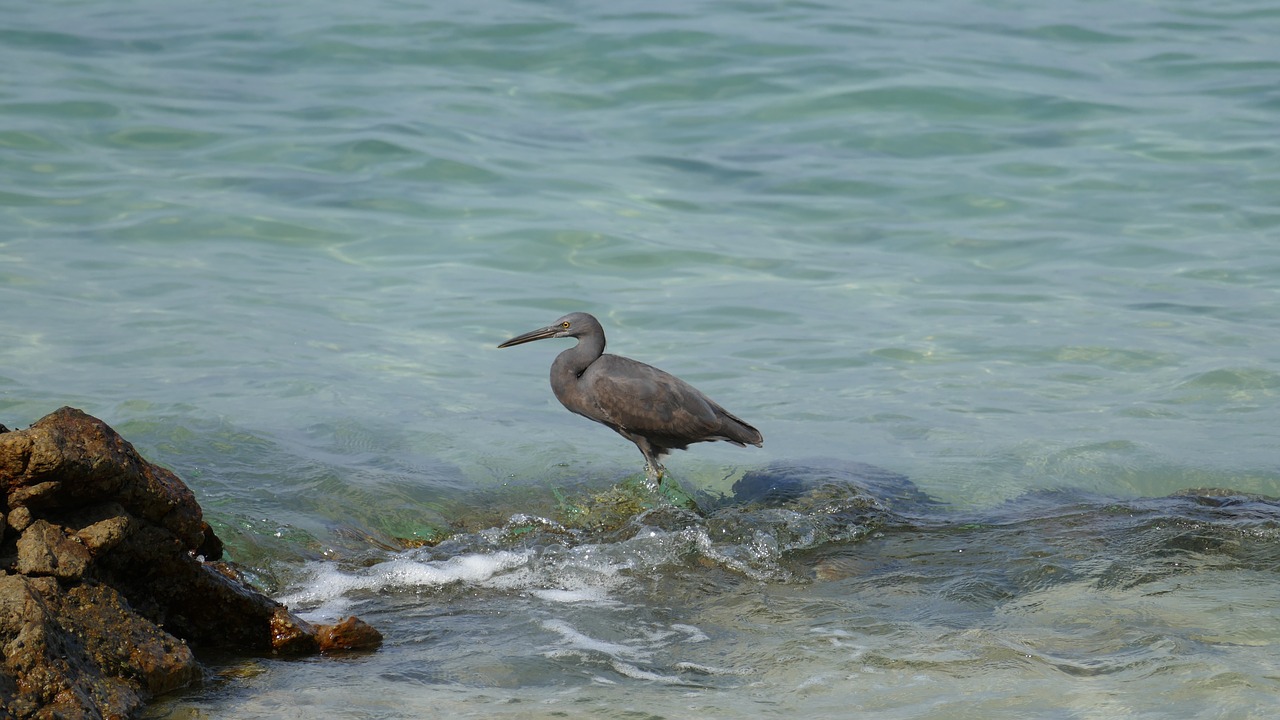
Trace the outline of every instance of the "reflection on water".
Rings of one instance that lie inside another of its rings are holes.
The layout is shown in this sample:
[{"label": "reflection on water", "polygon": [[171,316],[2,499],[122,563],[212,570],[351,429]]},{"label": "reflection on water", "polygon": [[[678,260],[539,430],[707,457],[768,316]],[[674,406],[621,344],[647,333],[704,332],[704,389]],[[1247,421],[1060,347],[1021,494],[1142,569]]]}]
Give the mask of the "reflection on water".
[{"label": "reflection on water", "polygon": [[573,527],[562,519],[512,512],[504,525],[460,533],[436,545],[393,553],[362,567],[314,561],[281,599],[317,617],[355,611],[382,629],[389,643],[378,653],[335,661],[359,666],[362,682],[341,689],[325,685],[326,675],[352,680],[332,664],[266,661],[255,674],[224,667],[210,690],[165,702],[153,711],[159,718],[202,709],[214,716],[276,717],[291,696],[334,708],[338,693],[360,717],[407,717],[426,712],[471,716],[716,717],[861,710],[901,717],[1046,713],[1086,716],[1218,712],[1245,717],[1273,701],[1277,683],[1275,604],[1280,577],[1280,501],[1217,490],[1199,490],[1164,498],[1117,500],[1069,492],[1039,492],[982,512],[954,510],[927,499],[906,478],[868,466],[822,462],[778,465],[740,477],[732,497],[704,498],[698,508],[681,508],[661,500],[615,527]]}]

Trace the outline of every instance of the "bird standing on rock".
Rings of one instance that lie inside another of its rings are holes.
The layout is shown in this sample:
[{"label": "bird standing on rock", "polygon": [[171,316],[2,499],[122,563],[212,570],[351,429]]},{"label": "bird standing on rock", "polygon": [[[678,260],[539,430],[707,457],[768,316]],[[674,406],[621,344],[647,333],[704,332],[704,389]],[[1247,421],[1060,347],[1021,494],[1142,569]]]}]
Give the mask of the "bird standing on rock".
[{"label": "bird standing on rock", "polygon": [[664,473],[661,458],[674,449],[687,449],[688,444],[710,441],[725,441],[740,446],[749,444],[762,447],[764,439],[758,430],[732,414],[686,382],[655,367],[624,357],[605,353],[605,334],[598,320],[589,313],[576,312],[563,316],[552,325],[522,334],[497,346],[503,348],[548,338],[577,338],[577,344],[559,354],[551,366],[550,381],[554,394],[567,409],[611,428],[635,444],[645,457],[647,478],[660,484]]}]

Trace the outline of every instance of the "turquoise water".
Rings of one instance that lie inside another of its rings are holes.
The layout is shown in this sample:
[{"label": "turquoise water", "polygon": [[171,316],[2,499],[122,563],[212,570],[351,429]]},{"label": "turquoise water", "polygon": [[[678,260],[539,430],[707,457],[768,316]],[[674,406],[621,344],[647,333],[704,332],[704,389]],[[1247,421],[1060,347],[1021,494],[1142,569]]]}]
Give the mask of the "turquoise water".
[{"label": "turquoise water", "polygon": [[[890,530],[875,542],[825,537],[788,547],[779,524],[762,523],[753,541],[706,545],[700,520],[525,547],[493,539],[511,515],[552,515],[563,492],[600,492],[641,471],[635,447],[558,407],[545,374],[562,341],[497,350],[496,343],[578,309],[598,315],[614,350],[680,374],[765,433],[764,450],[702,444],[668,459],[671,475],[693,492],[726,493],[742,472],[780,462],[867,463],[901,473],[956,516],[997,512],[1039,491],[1064,490],[1088,509],[1205,486],[1279,496],[1280,358],[1280,9],[1258,2],[646,3],[201,3],[128,1],[21,4],[6,9],[0,41],[0,423],[20,427],[67,403],[101,417],[191,485],[232,552],[268,590],[310,612],[357,612],[389,635],[385,650],[361,659],[238,666],[163,710],[219,717],[593,716],[652,717],[824,716],[860,709],[891,717],[1265,717],[1280,688],[1273,616],[1278,589],[1276,524],[1220,526],[1176,510],[1156,524],[1242,534],[1254,560],[1197,549],[1148,584],[1110,584],[1043,506],[999,516],[1026,533]],[[1059,582],[997,582],[1000,592],[955,593],[990,566],[1070,564]],[[429,551],[402,549],[464,526],[464,538]],[[1113,527],[1107,554],[1151,538]],[[978,548],[983,562],[948,562]]]}]

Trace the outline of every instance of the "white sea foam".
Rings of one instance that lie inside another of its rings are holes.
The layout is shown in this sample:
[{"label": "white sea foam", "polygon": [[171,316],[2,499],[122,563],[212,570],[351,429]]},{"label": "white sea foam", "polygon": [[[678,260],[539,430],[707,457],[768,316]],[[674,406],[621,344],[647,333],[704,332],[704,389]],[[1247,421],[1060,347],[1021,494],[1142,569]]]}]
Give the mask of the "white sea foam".
[{"label": "white sea foam", "polygon": [[299,588],[278,598],[285,605],[309,607],[309,614],[326,614],[341,610],[351,603],[346,596],[355,591],[381,591],[385,590],[439,587],[454,583],[481,584],[497,576],[521,567],[529,561],[532,552],[499,551],[494,553],[462,555],[445,560],[423,561],[403,556],[359,570],[348,571],[327,563],[315,563],[308,567],[311,577]]},{"label": "white sea foam", "polygon": [[367,568],[349,569],[330,563],[314,563],[307,567],[307,578],[277,599],[289,606],[304,609],[304,616],[312,618],[337,616],[348,610],[358,593],[440,588],[455,583],[497,590],[528,593],[546,602],[562,604],[622,605],[609,594],[629,581],[626,571],[634,565],[631,554],[614,547],[605,552],[598,546],[584,546],[553,555],[528,550],[465,554],[444,560],[421,560],[411,551]]},{"label": "white sea foam", "polygon": [[556,619],[542,621],[543,627],[560,635],[567,644],[570,649],[602,653],[614,659],[623,658],[638,660],[648,659],[649,654],[643,650],[627,645],[606,641],[591,637],[579,631],[563,620]]},{"label": "white sea foam", "polygon": [[676,676],[666,675],[645,670],[626,662],[615,660],[611,663],[614,670],[620,674],[635,679],[644,680],[673,685],[691,685],[688,681]]},{"label": "white sea foam", "polygon": [[615,600],[610,598],[605,588],[599,587],[582,587],[571,589],[548,588],[540,589],[535,589],[531,591],[534,596],[550,602],[567,603],[620,604]]}]

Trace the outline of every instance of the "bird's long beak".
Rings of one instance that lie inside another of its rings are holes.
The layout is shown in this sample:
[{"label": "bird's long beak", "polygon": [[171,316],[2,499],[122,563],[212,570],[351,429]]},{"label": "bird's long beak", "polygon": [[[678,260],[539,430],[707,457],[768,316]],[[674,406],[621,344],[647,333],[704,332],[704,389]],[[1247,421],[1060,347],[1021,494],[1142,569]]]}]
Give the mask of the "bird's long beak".
[{"label": "bird's long beak", "polygon": [[528,332],[508,340],[497,346],[499,348],[504,348],[538,340],[555,337],[562,329],[559,325],[553,325]]}]

